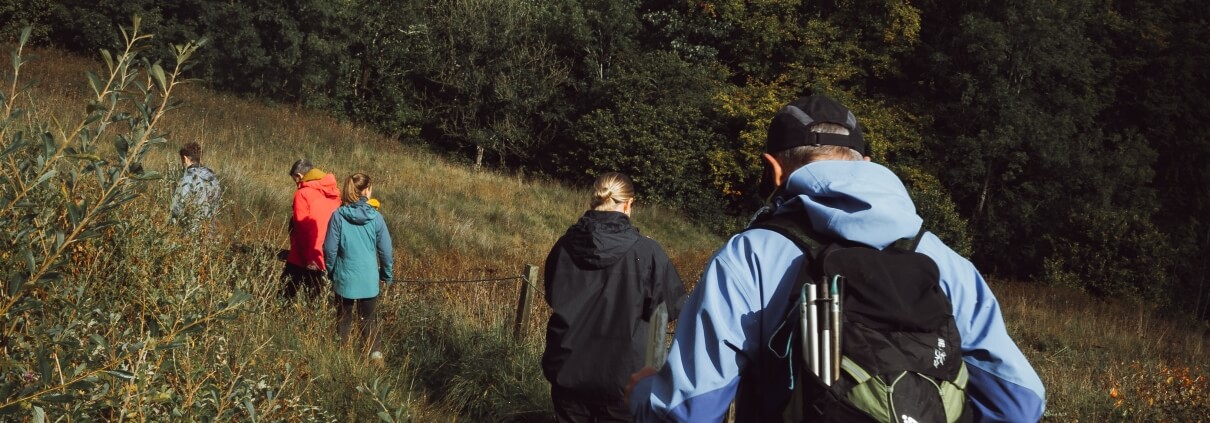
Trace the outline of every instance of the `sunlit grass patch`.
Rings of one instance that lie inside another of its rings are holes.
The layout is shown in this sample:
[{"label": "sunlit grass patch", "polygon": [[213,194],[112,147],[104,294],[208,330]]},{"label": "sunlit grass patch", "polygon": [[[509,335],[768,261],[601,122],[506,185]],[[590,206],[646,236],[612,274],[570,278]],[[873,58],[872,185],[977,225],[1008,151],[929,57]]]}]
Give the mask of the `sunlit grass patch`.
[{"label": "sunlit grass patch", "polygon": [[[1042,286],[1017,282],[993,284],[1002,306],[1009,330],[1042,378],[1047,389],[1049,421],[1200,421],[1210,421],[1210,394],[1204,388],[1204,380],[1210,373],[1210,361],[1205,359],[1205,348],[1210,334],[1205,325],[1160,317],[1147,303],[1119,300],[1100,300],[1070,288]],[[1192,382],[1188,387],[1180,384],[1184,380],[1181,376]]]}]

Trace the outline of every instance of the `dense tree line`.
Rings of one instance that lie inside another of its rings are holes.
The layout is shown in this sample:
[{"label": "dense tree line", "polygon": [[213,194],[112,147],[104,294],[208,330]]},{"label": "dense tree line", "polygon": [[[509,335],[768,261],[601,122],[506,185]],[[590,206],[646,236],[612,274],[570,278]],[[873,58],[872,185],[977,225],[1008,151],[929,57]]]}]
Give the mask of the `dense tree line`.
[{"label": "dense tree line", "polygon": [[1076,285],[1101,295],[1137,295],[1204,318],[1210,315],[1210,220],[1210,143],[1198,126],[1207,121],[1208,11],[1191,0],[948,1],[858,0],[579,0],[300,1],[287,4],[257,0],[160,2],[151,0],[0,0],[0,37],[11,38],[22,25],[31,23],[40,42],[87,53],[116,45],[114,28],[137,13],[163,43],[208,37],[212,46],[199,52],[197,71],[214,88],[312,108],[371,124],[405,142],[423,142],[473,164],[539,173],[581,184],[603,169],[631,172],[643,193],[723,229],[752,207],[765,124],[777,107],[807,91],[827,93],[852,105],[865,126],[876,158],[904,176],[931,228],[970,253],[981,267],[997,275]]}]

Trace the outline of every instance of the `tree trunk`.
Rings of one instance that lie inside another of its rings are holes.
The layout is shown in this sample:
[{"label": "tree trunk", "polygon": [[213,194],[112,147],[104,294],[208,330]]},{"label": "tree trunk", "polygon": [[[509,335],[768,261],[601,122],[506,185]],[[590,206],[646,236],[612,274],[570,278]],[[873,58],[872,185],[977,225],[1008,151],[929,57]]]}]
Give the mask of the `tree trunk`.
[{"label": "tree trunk", "polygon": [[992,175],[992,170],[991,166],[988,166],[986,171],[985,178],[978,201],[972,216],[970,227],[975,227],[980,218],[983,213],[990,187],[990,182]]},{"label": "tree trunk", "polygon": [[485,151],[484,147],[481,145],[476,145],[476,155],[473,168],[477,171],[481,169],[482,163],[484,157]]}]

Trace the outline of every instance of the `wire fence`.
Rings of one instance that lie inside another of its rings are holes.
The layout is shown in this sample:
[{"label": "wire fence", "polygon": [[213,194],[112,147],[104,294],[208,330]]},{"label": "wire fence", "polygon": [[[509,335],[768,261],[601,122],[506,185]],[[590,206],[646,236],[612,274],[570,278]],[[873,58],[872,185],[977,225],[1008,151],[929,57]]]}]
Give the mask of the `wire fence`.
[{"label": "wire fence", "polygon": [[524,274],[516,276],[472,279],[397,279],[393,282],[423,285],[452,285],[489,284],[517,281],[521,281],[515,317],[513,321],[513,338],[519,338],[525,335],[525,323],[529,318],[532,306],[534,294],[544,296],[544,292],[536,285],[537,275],[537,266],[526,264]]},{"label": "wire fence", "polygon": [[492,278],[472,279],[395,279],[394,282],[399,283],[427,284],[442,285],[453,285],[483,283],[495,283],[521,280],[540,296],[544,296],[544,292],[536,285],[536,281],[531,280],[524,275],[517,276]]},{"label": "wire fence", "polygon": [[404,280],[397,279],[393,282],[421,283],[422,284],[459,284],[476,283],[497,282],[501,282],[517,280],[524,280],[524,276],[515,276],[511,277],[507,277],[483,279],[457,280],[449,279],[451,280],[423,279],[402,279]]}]

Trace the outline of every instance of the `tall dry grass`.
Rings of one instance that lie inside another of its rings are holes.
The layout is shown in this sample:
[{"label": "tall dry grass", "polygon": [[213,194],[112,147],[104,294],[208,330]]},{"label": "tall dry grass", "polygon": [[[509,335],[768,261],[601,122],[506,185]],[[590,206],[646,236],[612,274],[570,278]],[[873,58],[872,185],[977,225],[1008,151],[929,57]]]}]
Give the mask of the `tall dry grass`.
[{"label": "tall dry grass", "polygon": [[1210,362],[1207,358],[1207,350],[1210,346],[1210,327],[1204,322],[1162,317],[1150,305],[1126,300],[1101,300],[1069,288],[1040,286],[1021,282],[1003,282],[993,285],[1001,304],[1010,331],[1040,374],[1048,392],[1048,421],[1135,421],[1210,422]]},{"label": "tall dry grass", "polygon": [[[239,272],[263,303],[227,328],[222,355],[237,351],[258,361],[243,364],[263,374],[287,375],[296,407],[317,407],[306,415],[348,421],[371,419],[379,412],[403,412],[416,421],[445,421],[469,416],[497,420],[541,420],[546,414],[544,385],[536,369],[543,325],[548,312],[539,300],[526,326],[531,336],[518,344],[509,337],[520,280],[476,284],[400,283],[384,293],[381,310],[388,355],[387,369],[371,369],[361,353],[334,343],[331,311],[321,302],[282,307],[271,301],[278,266],[271,252],[286,246],[286,227],[293,185],[285,170],[294,160],[304,157],[341,177],[357,170],[371,174],[396,246],[398,280],[458,280],[520,276],[525,263],[540,265],[552,242],[583,212],[587,192],[524,176],[474,170],[354,124],[284,105],[274,106],[196,88],[182,94],[188,105],[169,116],[170,145],[146,164],[171,176],[180,173],[175,149],[187,141],[201,142],[206,152],[202,161],[222,175],[227,204],[220,218],[220,235],[208,261],[239,260]],[[994,285],[1011,331],[1048,386],[1048,421],[1210,421],[1205,375],[1210,373],[1206,359],[1207,325],[1160,318],[1144,304],[1102,301],[1069,290],[1022,283],[999,282]],[[634,219],[642,230],[665,246],[684,279],[692,285],[710,254],[723,240],[687,222],[674,211],[640,206]],[[28,66],[40,77],[34,92],[47,119],[77,115],[84,96],[83,70],[99,64],[53,51],[40,51]],[[170,178],[142,196],[137,207],[159,236],[176,236],[164,227]],[[143,282],[155,280],[156,267],[142,267],[130,278]],[[251,258],[222,249],[234,245],[265,253]],[[219,351],[190,356],[200,363],[211,363]]]},{"label": "tall dry grass", "polygon": [[[192,87],[177,96],[187,102],[163,121],[170,143],[143,163],[145,168],[162,172],[168,178],[151,184],[127,211],[141,217],[132,225],[140,240],[164,238],[171,246],[107,258],[101,253],[83,256],[73,281],[117,279],[147,287],[148,297],[174,291],[158,285],[165,260],[171,260],[182,284],[194,270],[197,283],[212,283],[211,274],[243,280],[238,288],[252,292],[256,301],[237,321],[211,329],[196,341],[199,347],[175,359],[177,369],[154,368],[180,384],[170,384],[146,395],[168,402],[180,400],[193,405],[196,386],[229,383],[250,399],[276,390],[291,403],[272,414],[290,420],[330,419],[360,422],[384,412],[423,421],[456,419],[541,420],[549,415],[546,388],[537,366],[547,310],[541,298],[541,280],[519,281],[526,263],[540,266],[551,244],[586,209],[587,191],[519,175],[473,170],[353,124],[295,108],[268,105]],[[404,281],[385,290],[379,311],[383,322],[387,369],[372,369],[361,351],[335,343],[332,310],[322,301],[284,306],[274,299],[280,265],[272,255],[287,245],[286,228],[294,186],[285,169],[295,160],[304,157],[340,177],[358,171],[370,174],[395,243],[396,278]],[[219,216],[218,232],[204,248],[181,247],[190,242],[167,223],[167,207],[173,183],[181,171],[176,149],[188,141],[200,142],[205,150],[202,161],[222,177],[225,204]],[[29,97],[38,103],[31,121],[76,117],[87,96],[83,70],[102,68],[99,63],[44,49],[26,67],[39,78]],[[638,205],[634,219],[644,233],[660,241],[681,269],[699,269],[718,240],[672,211]],[[521,283],[538,288],[530,319],[523,324],[528,337],[518,341],[510,336]],[[192,374],[215,364],[260,375],[283,374],[251,389],[244,385],[264,377],[201,375],[172,378],[174,370]],[[227,404],[215,414],[251,417],[256,405]],[[441,283],[469,279],[507,279],[503,281],[467,284]],[[130,271],[102,278],[100,274],[124,265]],[[238,287],[209,285],[210,296]],[[235,353],[245,358],[236,362],[223,358]],[[223,271],[206,270],[223,263]],[[140,416],[155,419],[153,411]]]}]

